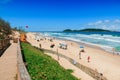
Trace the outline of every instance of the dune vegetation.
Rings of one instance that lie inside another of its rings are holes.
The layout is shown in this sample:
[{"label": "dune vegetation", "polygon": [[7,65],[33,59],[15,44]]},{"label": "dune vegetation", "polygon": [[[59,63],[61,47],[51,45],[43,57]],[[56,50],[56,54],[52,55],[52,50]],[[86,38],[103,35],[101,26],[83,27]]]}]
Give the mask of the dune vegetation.
[{"label": "dune vegetation", "polygon": [[10,23],[0,18],[0,40],[6,38],[10,33],[11,35],[11,28]]},{"label": "dune vegetation", "polygon": [[60,66],[60,64],[55,60],[49,56],[43,53],[45,52],[41,50],[31,46],[30,44],[26,43],[21,43],[22,49],[24,60],[27,64],[27,68],[30,75],[32,79],[33,80],[78,80],[77,78],[72,75],[71,76],[72,70],[67,69],[69,70],[67,70]]}]

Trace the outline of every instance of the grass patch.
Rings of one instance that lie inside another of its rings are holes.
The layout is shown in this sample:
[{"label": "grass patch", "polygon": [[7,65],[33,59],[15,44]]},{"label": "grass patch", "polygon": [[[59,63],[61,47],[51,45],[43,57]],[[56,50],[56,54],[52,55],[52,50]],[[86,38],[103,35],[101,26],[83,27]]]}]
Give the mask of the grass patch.
[{"label": "grass patch", "polygon": [[21,43],[24,57],[27,64],[27,68],[30,75],[32,79],[33,80],[78,80],[77,78],[70,74],[72,73],[70,72],[74,72],[71,70],[66,70],[62,67],[60,66],[58,62],[53,59],[49,56],[48,57],[45,53],[44,55],[44,52],[31,46],[30,44],[26,43]]},{"label": "grass patch", "polygon": [[72,73],[74,71],[71,69],[67,69],[68,72]]}]

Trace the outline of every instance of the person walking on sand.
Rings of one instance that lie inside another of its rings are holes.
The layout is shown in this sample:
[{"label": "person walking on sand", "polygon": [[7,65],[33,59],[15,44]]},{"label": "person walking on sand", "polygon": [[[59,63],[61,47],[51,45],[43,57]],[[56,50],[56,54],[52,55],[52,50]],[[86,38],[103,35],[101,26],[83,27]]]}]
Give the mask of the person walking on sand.
[{"label": "person walking on sand", "polygon": [[83,49],[79,51],[79,59],[81,59],[81,53],[86,51],[83,50],[85,49]]},{"label": "person walking on sand", "polygon": [[41,48],[41,44],[39,44],[40,50]]},{"label": "person walking on sand", "polygon": [[81,50],[79,53],[79,59],[81,59]]},{"label": "person walking on sand", "polygon": [[90,62],[90,57],[89,55],[87,59],[88,63]]}]

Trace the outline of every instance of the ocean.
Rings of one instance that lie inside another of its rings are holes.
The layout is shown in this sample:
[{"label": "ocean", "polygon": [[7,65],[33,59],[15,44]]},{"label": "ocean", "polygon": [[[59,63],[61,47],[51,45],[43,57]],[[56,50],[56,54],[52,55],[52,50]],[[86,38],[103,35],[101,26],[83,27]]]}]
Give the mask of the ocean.
[{"label": "ocean", "polygon": [[116,52],[120,54],[120,32],[51,32],[53,31],[49,32],[46,31],[42,32],[38,32],[42,35],[52,37],[63,39],[70,40],[78,42],[86,43],[86,44],[99,46],[100,47],[106,50],[107,51],[112,51],[113,47],[114,48]]}]

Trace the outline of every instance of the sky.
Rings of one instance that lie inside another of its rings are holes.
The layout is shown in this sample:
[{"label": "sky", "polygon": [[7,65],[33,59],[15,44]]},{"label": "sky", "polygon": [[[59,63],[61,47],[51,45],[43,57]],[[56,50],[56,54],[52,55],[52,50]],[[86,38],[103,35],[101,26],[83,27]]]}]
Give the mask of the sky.
[{"label": "sky", "polygon": [[[20,28],[20,27],[26,30],[27,31],[61,31],[65,29],[77,29],[94,28],[98,28],[111,30],[115,30],[120,31],[120,0],[0,0],[0,18],[1,18],[9,22],[13,28],[15,27]],[[27,28],[25,28],[25,26],[30,26]]]}]

